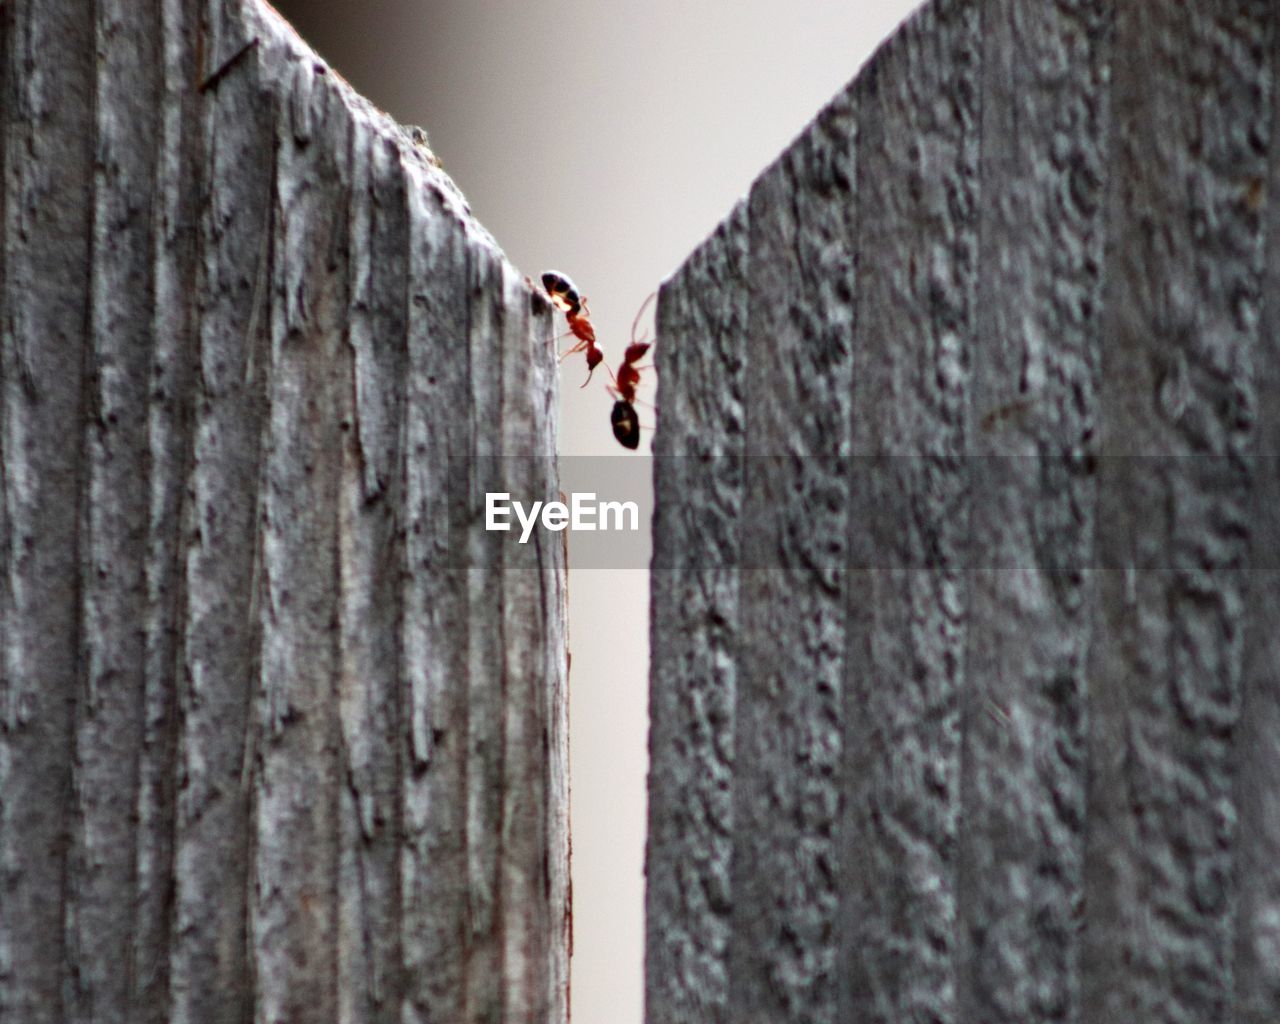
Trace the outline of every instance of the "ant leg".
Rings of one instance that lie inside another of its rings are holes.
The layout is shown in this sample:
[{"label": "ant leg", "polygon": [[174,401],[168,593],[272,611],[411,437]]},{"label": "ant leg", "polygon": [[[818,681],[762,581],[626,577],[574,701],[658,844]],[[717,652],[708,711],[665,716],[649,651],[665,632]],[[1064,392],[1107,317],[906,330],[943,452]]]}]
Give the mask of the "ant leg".
[{"label": "ant leg", "polygon": [[585,340],[580,342],[559,354],[559,362],[572,355],[585,350],[588,344]]}]

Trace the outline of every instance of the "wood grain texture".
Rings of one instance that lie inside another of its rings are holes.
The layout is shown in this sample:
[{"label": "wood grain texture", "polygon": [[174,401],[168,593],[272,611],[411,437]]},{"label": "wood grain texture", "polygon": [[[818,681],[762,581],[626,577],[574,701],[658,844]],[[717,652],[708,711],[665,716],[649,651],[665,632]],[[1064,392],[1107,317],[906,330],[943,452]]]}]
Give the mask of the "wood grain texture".
[{"label": "wood grain texture", "polygon": [[[743,501],[740,665],[736,689],[729,1019],[834,1024],[838,1019],[836,986],[842,688],[845,603],[843,572],[848,528],[846,463],[852,371],[850,337],[853,323],[855,226],[850,211],[855,179],[855,100],[843,93],[820,115],[813,128],[756,181],[748,200],[749,322],[744,414],[747,449]],[[792,607],[792,632],[780,633],[775,610],[784,603]]]},{"label": "wood grain texture", "polygon": [[568,905],[565,560],[560,544],[509,548],[486,536],[482,516],[486,489],[557,496],[555,370],[550,309],[470,216],[458,191],[402,130],[353,93],[266,6],[250,0],[34,1],[0,8],[3,263],[0,450],[0,645],[0,1016],[26,1021],[559,1022],[567,1020]]},{"label": "wood grain texture", "polygon": [[198,121],[198,103],[189,85],[194,58],[197,5],[190,0],[169,0],[160,7],[157,39],[158,85],[155,136],[152,260],[153,298],[150,310],[153,338],[146,395],[149,475],[145,571],[146,584],[144,704],[137,798],[137,917],[132,939],[133,1009],[136,1021],[163,1024],[179,1018],[169,997],[173,975],[177,798],[178,716],[184,630],[189,606],[182,539],[187,509],[194,411],[195,311],[185,297],[194,293],[199,273],[194,239],[199,228],[199,205],[187,183],[199,177],[202,132],[187,130],[187,123]]},{"label": "wood grain texture", "polygon": [[969,468],[966,461],[977,271],[978,160],[980,47],[978,7],[961,1],[925,7],[877,56],[857,84],[862,122],[859,172],[859,320],[856,338],[853,432],[868,515],[851,523],[859,565],[848,595],[859,621],[850,636],[846,710],[851,717],[844,769],[846,804],[843,865],[849,894],[845,917],[846,1015],[871,1021],[959,1021],[956,982],[958,835],[961,790],[960,735],[969,598]]},{"label": "wood grain texture", "polygon": [[467,634],[466,567],[450,559],[450,525],[465,507],[466,489],[452,485],[450,452],[465,449],[467,422],[450,415],[449,401],[465,384],[467,366],[435,339],[465,339],[468,304],[459,301],[455,282],[466,277],[468,241],[442,190],[429,187],[423,170],[410,167],[409,209],[424,229],[410,236],[409,370],[407,402],[407,514],[403,652],[407,685],[406,771],[402,801],[407,851],[402,884],[402,938],[405,960],[406,1020],[419,1024],[442,1024],[463,1018],[463,982],[467,960],[467,834],[465,826],[465,749],[467,741]]},{"label": "wood grain texture", "polygon": [[662,288],[657,329],[664,342],[656,349],[659,403],[670,412],[673,427],[660,425],[653,445],[664,471],[656,476],[658,518],[654,525],[652,672],[673,684],[651,693],[646,871],[647,1001],[650,1017],[678,1024],[716,1024],[729,1019],[729,943],[732,907],[734,716],[739,634],[738,514],[742,504],[744,433],[743,398],[747,312],[748,214],[744,203]]},{"label": "wood grain texture", "polygon": [[968,686],[963,697],[963,828],[959,838],[959,1019],[998,1022],[1081,1021],[1079,970],[1085,815],[1086,663],[1093,589],[1089,586],[1096,490],[1086,457],[1096,426],[1105,199],[1103,182],[1109,13],[1104,3],[1021,4],[993,0],[983,8],[982,125],[979,290],[972,372],[972,572],[966,650]]},{"label": "wood grain texture", "polygon": [[3,115],[4,185],[2,328],[3,416],[0,438],[4,516],[0,548],[5,560],[0,599],[0,638],[4,651],[0,704],[0,908],[0,1016],[43,1024],[67,1020],[77,996],[67,991],[68,922],[65,895],[76,810],[71,791],[76,709],[85,696],[81,573],[86,441],[65,429],[88,419],[84,375],[89,362],[87,307],[94,212],[92,165],[95,11],[78,0],[53,3],[32,0],[4,6],[6,48]]},{"label": "wood grain texture", "polygon": [[1106,269],[1106,316],[1099,404],[1101,470],[1097,526],[1102,570],[1090,657],[1090,781],[1085,900],[1100,912],[1085,934],[1084,1005],[1086,1018],[1126,1015],[1186,1022],[1225,1019],[1234,1004],[1236,798],[1234,737],[1241,701],[1248,566],[1250,455],[1257,402],[1254,379],[1263,248],[1260,207],[1248,201],[1253,182],[1265,182],[1270,122],[1272,4],[1224,3],[1204,11],[1166,3],[1118,8],[1114,47],[1132,58],[1114,69],[1112,104],[1114,112],[1108,221],[1113,240]]},{"label": "wood grain texture", "polygon": [[[933,0],[900,28],[851,83],[848,117],[821,115],[753,186],[747,219],[744,421],[742,510],[724,515],[716,482],[729,465],[659,457],[656,476],[648,991],[650,1024],[697,1019],[953,1022],[1258,1021],[1280,1016],[1277,770],[1275,389],[1277,9],[1253,0],[1202,6],[1103,0]],[[711,335],[729,298],[705,262],[743,217],[737,210],[660,293],[658,352],[666,345],[658,455],[708,431],[705,410],[722,398],[714,372],[683,375],[690,326]],[[662,573],[664,552],[705,550],[742,537],[732,626],[702,614]],[[719,679],[733,680],[733,704],[708,732],[731,751],[733,810],[712,828],[699,809],[698,772],[711,745],[692,696]],[[826,179],[790,174],[803,152],[841,151],[851,155],[853,187],[815,219]],[[727,913],[681,897],[677,879],[699,880],[732,847]],[[839,454],[821,475],[799,454]],[[843,548],[818,549],[845,522]],[[798,572],[788,554],[815,548]]]},{"label": "wood grain texture", "polygon": [[67,881],[68,955],[74,980],[67,1019],[121,1024],[131,1018],[132,971],[120,969],[120,953],[133,945],[136,856],[139,848],[135,816],[143,723],[145,568],[148,505],[146,489],[135,484],[146,476],[148,421],[137,412],[146,406],[154,281],[149,249],[152,221],[154,118],[159,82],[158,41],[147,20],[154,13],[128,1],[95,5],[94,159],[87,352],[84,505],[80,513],[83,689],[77,700],[73,774],[75,817]]},{"label": "wood grain texture", "polygon": [[[175,909],[170,963],[172,1011],[175,1021],[196,1022],[213,1013],[235,1021],[252,1018],[253,991],[241,981],[249,971],[247,908],[250,888],[250,800],[245,769],[250,761],[251,696],[260,665],[260,633],[256,612],[262,561],[260,500],[265,397],[268,377],[267,312],[271,236],[274,228],[273,100],[262,87],[256,51],[239,72],[220,79],[213,103],[199,107],[195,130],[179,134],[195,152],[197,174],[207,197],[195,210],[195,234],[184,241],[194,251],[197,304],[191,321],[194,351],[193,414],[179,549],[186,611],[179,649],[176,825],[173,876]],[[244,26],[226,10],[212,20],[195,73],[201,78],[245,41]],[[190,90],[191,66],[174,67],[174,90]],[[170,187],[180,192],[189,187],[176,180]],[[227,552],[249,552],[249,557],[227,557]]]},{"label": "wood grain texture", "polygon": [[[1280,686],[1276,666],[1280,664],[1280,560],[1280,412],[1280,406],[1267,398],[1280,392],[1280,204],[1268,201],[1262,210],[1264,255],[1257,354],[1253,361],[1256,428],[1252,443],[1253,489],[1249,506],[1250,534],[1237,759],[1234,796],[1238,818],[1238,843],[1233,882],[1238,887],[1234,973],[1236,1021],[1240,1024],[1264,1024],[1280,1006],[1280,856],[1280,790],[1272,783],[1280,774]],[[1264,196],[1280,195],[1280,120],[1280,103],[1275,102],[1276,76],[1280,74],[1280,33],[1272,27],[1269,54],[1272,66],[1270,133]]]}]

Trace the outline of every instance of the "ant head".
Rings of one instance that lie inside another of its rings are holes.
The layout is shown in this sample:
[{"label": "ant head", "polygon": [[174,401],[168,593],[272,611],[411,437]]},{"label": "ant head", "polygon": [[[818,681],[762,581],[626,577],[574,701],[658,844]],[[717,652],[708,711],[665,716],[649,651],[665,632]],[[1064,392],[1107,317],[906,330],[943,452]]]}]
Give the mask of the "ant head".
[{"label": "ant head", "polygon": [[626,347],[624,354],[624,361],[628,363],[633,364],[643,358],[651,346],[651,342],[634,342]]},{"label": "ant head", "polygon": [[588,369],[588,376],[580,388],[585,388],[592,378],[595,369],[603,360],[603,355],[599,348],[588,348],[586,354],[586,358]]}]

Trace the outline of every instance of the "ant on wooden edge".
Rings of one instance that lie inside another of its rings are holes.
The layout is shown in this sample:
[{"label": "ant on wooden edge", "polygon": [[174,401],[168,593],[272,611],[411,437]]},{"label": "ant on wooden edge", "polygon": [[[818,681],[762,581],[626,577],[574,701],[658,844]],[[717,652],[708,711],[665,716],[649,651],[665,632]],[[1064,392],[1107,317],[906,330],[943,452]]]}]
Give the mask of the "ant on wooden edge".
[{"label": "ant on wooden edge", "polygon": [[[653,343],[646,339],[636,339],[636,333],[641,317],[657,294],[652,292],[641,306],[633,322],[630,342],[624,351],[624,358],[616,374],[609,370],[614,382],[608,389],[615,400],[610,419],[614,436],[623,447],[636,451],[639,445],[641,425],[634,406],[641,367],[637,365],[649,351]],[[571,332],[579,342],[561,355],[561,359],[585,350],[589,372],[585,387],[596,367],[603,359],[603,354],[596,345],[594,328],[590,323],[586,300],[567,276],[556,271],[547,271],[541,275],[544,288],[555,306],[565,313]]]},{"label": "ant on wooden edge", "polygon": [[544,287],[554,306],[564,312],[572,335],[578,339],[577,343],[560,355],[560,360],[584,350],[589,371],[587,379],[581,387],[585,388],[598,364],[603,360],[603,354],[597,346],[594,328],[590,321],[586,300],[567,276],[555,271],[546,271],[541,276]]}]

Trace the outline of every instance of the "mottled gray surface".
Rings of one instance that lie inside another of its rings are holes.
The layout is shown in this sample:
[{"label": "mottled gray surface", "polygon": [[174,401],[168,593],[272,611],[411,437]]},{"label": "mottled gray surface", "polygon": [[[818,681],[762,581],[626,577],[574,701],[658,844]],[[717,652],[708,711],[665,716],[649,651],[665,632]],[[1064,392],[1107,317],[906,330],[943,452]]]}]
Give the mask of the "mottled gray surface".
[{"label": "mottled gray surface", "polygon": [[[729,1019],[796,1020],[833,1024],[838,1020],[835,982],[839,792],[844,596],[842,584],[847,526],[847,481],[835,457],[847,446],[851,360],[847,342],[854,306],[854,219],[844,200],[852,187],[855,99],[845,94],[822,113],[812,131],[757,180],[748,199],[748,350],[744,392],[744,429],[751,454],[774,456],[746,460],[743,505],[741,598],[733,803],[732,887]],[[794,632],[781,643],[777,608],[786,606]],[[769,552],[779,569],[763,569]],[[756,273],[757,262],[771,269],[767,276]]]},{"label": "mottled gray surface", "polygon": [[0,653],[0,1019],[27,1022],[555,1022],[567,1019],[568,895],[565,566],[562,544],[503,545],[486,540],[481,519],[486,488],[554,498],[555,374],[551,311],[497,250],[428,153],[353,93],[256,0],[20,0],[0,6],[0,281]]},{"label": "mottled gray surface", "polygon": [[[1275,87],[1280,10],[1259,0],[1190,5],[1171,0],[933,0],[908,22],[754,186],[750,197],[663,287],[658,313],[661,418],[657,438],[647,981],[649,1024],[1172,1022],[1280,1020],[1280,689],[1277,685],[1277,318]],[[668,458],[705,443],[746,460]]]},{"label": "mottled gray surface", "polygon": [[724,1019],[728,996],[729,894],[733,830],[732,795],[739,600],[736,564],[741,552],[737,521],[743,498],[743,347],[747,313],[745,205],[737,210],[661,292],[657,330],[665,342],[657,351],[659,402],[671,412],[671,426],[657,432],[654,448],[667,470],[655,478],[659,524],[655,524],[651,658],[654,674],[672,685],[651,695],[649,747],[646,978],[650,1018],[717,1024]]},{"label": "mottled gray surface", "polygon": [[[960,1019],[1006,1024],[1033,1020],[1083,1023],[1079,1000],[1079,915],[1083,873],[1085,662],[1089,639],[1087,569],[1092,545],[1096,486],[1082,464],[1096,426],[1094,394],[1101,306],[1106,92],[1101,87],[1108,52],[1106,3],[1048,4],[998,0],[983,8],[981,169],[985,197],[979,207],[977,342],[972,349],[972,409],[968,450],[976,455],[971,543],[985,562],[972,574],[967,630],[957,899],[959,964],[956,980]],[[1006,258],[1012,238],[1025,238],[1015,258]]]},{"label": "mottled gray surface", "polygon": [[[1251,490],[1275,468],[1243,461],[1255,453],[1263,246],[1262,215],[1270,135],[1275,5],[1254,0],[1199,6],[1167,2],[1117,10],[1112,51],[1128,59],[1114,64],[1103,326],[1098,393],[1098,558],[1110,568],[1097,574],[1087,681],[1090,699],[1085,878],[1086,924],[1082,952],[1083,1011],[1086,1021],[1122,1015],[1184,1023],[1229,1019],[1236,1001],[1238,738],[1248,600]],[[1123,456],[1154,452],[1180,457],[1156,463]]]}]

